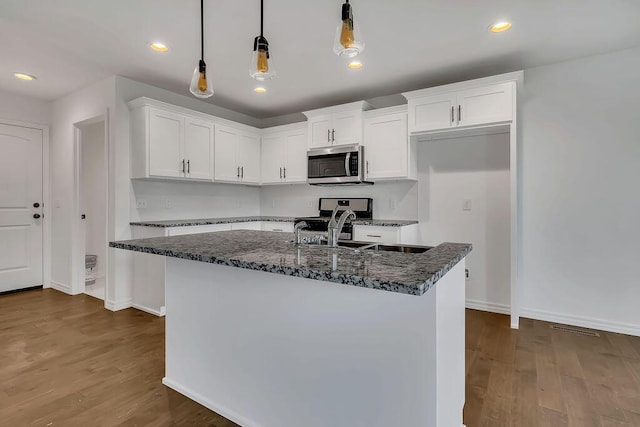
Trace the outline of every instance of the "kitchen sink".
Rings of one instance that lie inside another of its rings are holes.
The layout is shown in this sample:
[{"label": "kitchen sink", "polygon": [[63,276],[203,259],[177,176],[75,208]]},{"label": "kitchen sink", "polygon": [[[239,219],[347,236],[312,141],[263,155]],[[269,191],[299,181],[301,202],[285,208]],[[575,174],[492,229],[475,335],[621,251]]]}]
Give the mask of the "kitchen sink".
[{"label": "kitchen sink", "polygon": [[[338,242],[338,247],[352,248],[358,251],[394,252],[418,254],[426,252],[433,247],[425,246],[406,245],[398,244],[384,244],[365,242],[342,240]],[[313,240],[303,244],[307,245],[327,246],[327,240]]]}]

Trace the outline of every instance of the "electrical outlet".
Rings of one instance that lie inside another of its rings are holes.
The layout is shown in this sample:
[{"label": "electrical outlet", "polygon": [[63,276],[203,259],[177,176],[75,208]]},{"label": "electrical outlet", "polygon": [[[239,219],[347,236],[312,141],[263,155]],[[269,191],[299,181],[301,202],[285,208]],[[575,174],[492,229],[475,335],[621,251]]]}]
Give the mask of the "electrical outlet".
[{"label": "electrical outlet", "polygon": [[472,209],[472,203],[471,199],[464,199],[463,202],[463,210],[466,211],[471,211]]},{"label": "electrical outlet", "polygon": [[469,269],[465,269],[465,279],[468,280],[470,279],[470,273]]},{"label": "electrical outlet", "polygon": [[272,199],[271,204],[271,208],[275,208],[276,206],[276,200],[274,199]]},{"label": "electrical outlet", "polygon": [[313,199],[309,199],[307,202],[307,207],[312,208],[314,207],[314,201]]},{"label": "electrical outlet", "polygon": [[171,199],[167,198],[166,198],[164,202],[165,208],[170,209],[172,208],[172,203]]},{"label": "electrical outlet", "polygon": [[147,200],[145,199],[138,199],[136,202],[136,208],[141,209],[146,209],[147,207]]},{"label": "electrical outlet", "polygon": [[391,210],[395,210],[397,207],[397,200],[393,199],[390,199],[389,202],[389,207]]}]

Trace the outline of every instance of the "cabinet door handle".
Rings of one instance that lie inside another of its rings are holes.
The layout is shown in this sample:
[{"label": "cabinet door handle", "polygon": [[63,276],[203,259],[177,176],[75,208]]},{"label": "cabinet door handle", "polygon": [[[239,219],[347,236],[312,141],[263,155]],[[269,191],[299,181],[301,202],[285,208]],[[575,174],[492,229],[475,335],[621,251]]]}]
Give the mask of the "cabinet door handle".
[{"label": "cabinet door handle", "polygon": [[238,166],[237,169],[237,178],[240,178],[240,166]]},{"label": "cabinet door handle", "polygon": [[331,132],[328,128],[327,133],[327,142],[331,142],[330,136],[331,134]]},{"label": "cabinet door handle", "polygon": [[459,105],[458,108],[458,122],[461,122],[462,121],[461,112],[461,105]]},{"label": "cabinet door handle", "polygon": [[184,175],[185,171],[185,161],[183,158],[182,163],[182,172]]},{"label": "cabinet door handle", "polygon": [[187,173],[191,174],[190,173],[190,160],[187,160]]},{"label": "cabinet door handle", "polygon": [[451,106],[451,123],[454,123],[454,108],[455,110],[454,106]]},{"label": "cabinet door handle", "polygon": [[244,176],[244,168],[245,167],[241,166],[241,177],[243,180]]},{"label": "cabinet door handle", "polygon": [[282,173],[282,166],[280,169],[280,179],[282,179],[283,178]]},{"label": "cabinet door handle", "polygon": [[369,162],[367,159],[366,164],[366,173],[368,176],[369,172]]},{"label": "cabinet door handle", "polygon": [[283,168],[283,173],[284,171],[283,175],[285,180],[286,178],[286,168],[287,167]]},{"label": "cabinet door handle", "polygon": [[332,133],[331,131],[332,137],[332,142],[335,142],[335,129],[332,129]]}]

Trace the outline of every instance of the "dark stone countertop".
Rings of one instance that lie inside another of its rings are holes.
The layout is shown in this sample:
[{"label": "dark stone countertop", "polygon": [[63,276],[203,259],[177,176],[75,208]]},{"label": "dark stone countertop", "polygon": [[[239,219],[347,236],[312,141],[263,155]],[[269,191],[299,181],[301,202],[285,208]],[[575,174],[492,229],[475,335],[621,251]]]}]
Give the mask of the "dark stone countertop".
[{"label": "dark stone countertop", "polygon": [[111,242],[110,246],[115,248],[230,266],[311,279],[414,295],[422,295],[471,251],[471,244],[443,243],[421,254],[360,250],[345,247],[331,248],[324,246],[303,244],[298,247],[292,242],[290,234],[276,232],[236,230],[168,237],[162,237],[115,242]]},{"label": "dark stone countertop", "polygon": [[[291,217],[267,216],[252,216],[248,217],[237,217],[215,218],[194,219],[180,220],[165,220],[151,221],[131,222],[130,225],[135,226],[160,227],[160,228],[175,227],[193,226],[217,224],[222,224],[263,221],[274,222],[294,222],[295,218]],[[417,224],[418,220],[402,220],[366,219],[361,219],[351,222],[355,225],[398,227],[409,225]]]}]

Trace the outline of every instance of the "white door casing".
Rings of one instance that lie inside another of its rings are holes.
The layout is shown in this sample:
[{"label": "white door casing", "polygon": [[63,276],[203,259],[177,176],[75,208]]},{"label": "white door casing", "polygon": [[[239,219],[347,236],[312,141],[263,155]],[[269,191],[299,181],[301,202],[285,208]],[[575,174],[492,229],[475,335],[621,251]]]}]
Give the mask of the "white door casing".
[{"label": "white door casing", "polygon": [[[0,292],[43,285],[43,130],[24,127],[0,124]],[[33,216],[39,214],[39,219]]]}]

